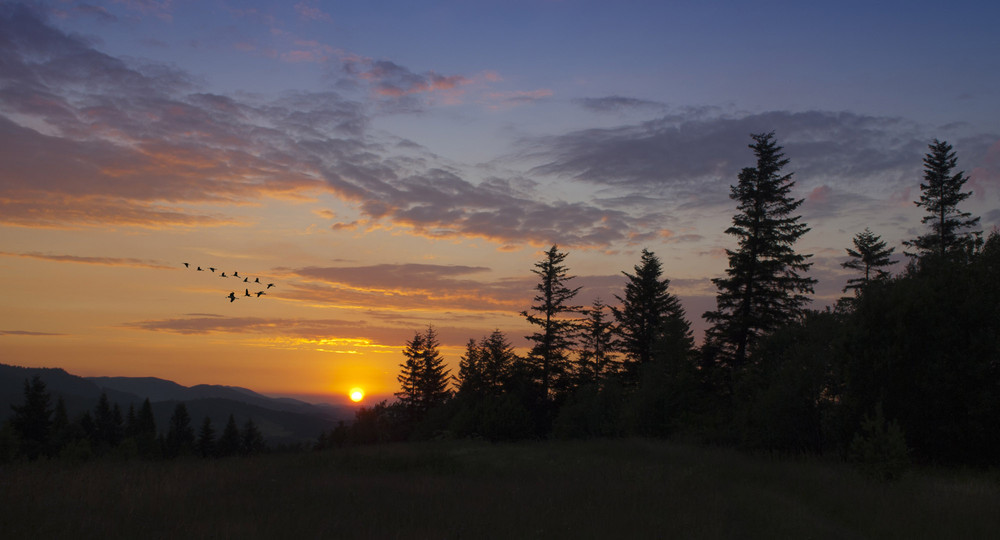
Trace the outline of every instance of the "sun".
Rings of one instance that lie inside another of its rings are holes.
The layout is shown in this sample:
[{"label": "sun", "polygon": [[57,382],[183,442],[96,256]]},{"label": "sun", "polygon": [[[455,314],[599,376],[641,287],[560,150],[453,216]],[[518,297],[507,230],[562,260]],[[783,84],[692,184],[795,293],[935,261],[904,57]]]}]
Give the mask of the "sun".
[{"label": "sun", "polygon": [[363,399],[364,395],[364,391],[360,388],[351,388],[349,395],[350,399],[354,402],[359,402]]}]

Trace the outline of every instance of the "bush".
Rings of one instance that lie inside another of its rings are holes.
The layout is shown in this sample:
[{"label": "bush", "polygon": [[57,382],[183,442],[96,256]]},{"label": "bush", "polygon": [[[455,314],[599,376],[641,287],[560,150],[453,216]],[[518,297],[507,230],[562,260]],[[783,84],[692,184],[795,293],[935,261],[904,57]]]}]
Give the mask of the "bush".
[{"label": "bush", "polygon": [[895,421],[886,422],[880,402],[876,407],[874,416],[870,417],[866,414],[861,424],[861,429],[852,440],[849,456],[867,475],[882,481],[891,481],[898,480],[910,466],[909,452],[902,429]]}]

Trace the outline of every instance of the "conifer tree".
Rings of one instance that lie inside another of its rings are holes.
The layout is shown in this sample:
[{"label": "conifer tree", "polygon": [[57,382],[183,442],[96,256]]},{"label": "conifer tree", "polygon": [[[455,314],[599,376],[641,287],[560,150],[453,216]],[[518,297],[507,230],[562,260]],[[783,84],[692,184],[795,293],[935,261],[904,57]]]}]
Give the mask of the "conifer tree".
[{"label": "conifer tree", "polygon": [[405,359],[401,366],[401,372],[397,378],[401,385],[401,391],[395,394],[404,408],[419,416],[436,406],[445,402],[450,395],[448,389],[449,373],[440,354],[438,338],[433,326],[429,326],[423,334],[416,332],[413,339],[407,342],[403,352]]},{"label": "conifer tree", "polygon": [[102,393],[94,410],[94,424],[95,429],[94,438],[97,444],[101,449],[106,450],[115,447],[120,443],[123,431],[122,419],[120,411],[116,403],[113,407],[106,393]]},{"label": "conifer tree", "polygon": [[607,378],[616,374],[618,370],[617,345],[613,330],[613,321],[607,318],[607,307],[600,299],[596,299],[585,313],[586,317],[582,323],[579,338],[579,350],[577,359],[576,376],[578,384],[600,384]]},{"label": "conifer tree", "polygon": [[946,142],[935,139],[929,146],[930,151],[924,156],[924,183],[920,183],[921,193],[920,201],[914,201],[917,206],[925,208],[927,214],[921,221],[931,226],[932,231],[911,241],[904,242],[905,246],[917,249],[917,253],[907,253],[907,255],[923,257],[930,254],[945,256],[965,253],[981,241],[981,231],[972,230],[979,224],[979,217],[972,218],[970,213],[960,211],[957,205],[971,196],[971,192],[962,192],[962,187],[969,178],[962,170],[952,175],[952,171],[957,165],[957,157],[951,145]]},{"label": "conifer tree", "polygon": [[512,345],[507,340],[503,333],[497,329],[488,336],[483,338],[478,342],[471,338],[467,344],[466,353],[459,361],[459,374],[456,380],[459,391],[465,394],[485,394],[498,395],[502,393],[509,377],[513,364],[517,358]]},{"label": "conifer tree", "polygon": [[215,431],[212,426],[211,420],[207,415],[203,420],[196,443],[196,448],[200,456],[204,458],[210,457],[215,454]]},{"label": "conifer tree", "polygon": [[616,330],[619,337],[619,345],[627,357],[624,365],[628,379],[634,384],[641,366],[654,360],[657,356],[674,358],[662,358],[669,362],[677,362],[689,357],[694,345],[692,333],[678,298],[669,292],[669,280],[662,277],[662,266],[657,256],[643,248],[640,263],[634,267],[635,275],[622,272],[628,279],[625,288],[625,298],[615,296],[622,304],[621,308],[612,308],[617,324]]},{"label": "conifer tree", "polygon": [[568,304],[577,294],[581,288],[568,288],[567,283],[574,277],[568,275],[568,270],[564,263],[567,254],[560,252],[554,244],[532,271],[539,276],[540,281],[536,286],[537,293],[533,299],[534,303],[529,310],[521,313],[529,323],[538,327],[537,332],[525,337],[534,344],[528,356],[543,399],[551,399],[554,391],[565,391],[568,384],[569,354],[579,321],[567,315],[579,313],[582,307]]},{"label": "conifer tree", "polygon": [[21,406],[11,405],[14,414],[10,421],[20,440],[22,453],[29,459],[37,459],[48,452],[50,442],[52,418],[51,397],[46,388],[45,384],[37,374],[29,382],[26,378],[24,384],[24,402]]},{"label": "conifer tree", "polygon": [[238,454],[240,452],[242,441],[240,431],[233,415],[231,413],[222,434],[217,443],[217,451],[219,456],[226,457]]},{"label": "conifer tree", "polygon": [[193,449],[195,440],[195,436],[188,412],[184,403],[178,403],[169,421],[169,427],[165,441],[165,452],[168,457],[175,457],[181,455],[189,454]]},{"label": "conifer tree", "polygon": [[485,386],[482,376],[482,362],[483,352],[479,343],[475,339],[470,338],[466,346],[466,351],[464,355],[460,357],[458,374],[455,378],[457,392],[463,394],[478,394],[484,391]]},{"label": "conifer tree", "polygon": [[847,254],[851,257],[849,261],[842,263],[842,267],[864,272],[862,277],[849,279],[842,292],[853,290],[857,292],[871,281],[885,279],[889,274],[883,268],[895,263],[891,258],[895,248],[887,247],[886,242],[867,228],[853,238],[854,249],[846,248]]},{"label": "conifer tree", "polygon": [[789,193],[794,185],[790,174],[782,174],[782,168],[788,164],[772,133],[751,135],[755,143],[750,146],[757,158],[756,167],[743,169],[738,177],[738,183],[731,187],[730,198],[737,201],[738,212],[733,218],[733,225],[724,232],[737,238],[737,250],[727,250],[729,262],[725,277],[712,280],[718,289],[717,310],[704,313],[704,317],[711,325],[706,336],[707,345],[718,354],[717,362],[734,370],[743,369],[751,348],[759,338],[800,316],[809,300],[805,295],[812,293],[815,280],[802,276],[812,264],[805,261],[812,256],[796,253],[794,243],[810,229],[794,213],[803,201],[792,198]]},{"label": "conifer tree", "polygon": [[150,458],[157,454],[157,430],[154,416],[150,400],[146,398],[137,413],[133,435],[136,441],[136,445],[138,453],[141,457]]},{"label": "conifer tree", "polygon": [[266,449],[266,445],[262,434],[252,419],[248,418],[241,434],[241,450],[244,455],[251,455],[260,453]]}]

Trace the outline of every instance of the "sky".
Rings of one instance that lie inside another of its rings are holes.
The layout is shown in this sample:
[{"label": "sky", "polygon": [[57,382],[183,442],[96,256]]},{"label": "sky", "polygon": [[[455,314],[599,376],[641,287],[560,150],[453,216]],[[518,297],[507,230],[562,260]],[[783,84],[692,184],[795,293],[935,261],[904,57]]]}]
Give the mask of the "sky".
[{"label": "sky", "polygon": [[918,206],[923,157],[934,138],[953,144],[972,196],[962,204],[989,232],[1000,223],[1000,4],[989,2],[619,2],[536,0],[416,2],[390,1],[55,0],[44,2],[0,2],[0,347],[0,363],[62,368],[77,375],[159,377],[185,384],[224,384],[313,401],[343,402],[353,386],[366,389],[365,403],[393,397],[404,342],[433,324],[454,373],[466,342],[499,329],[520,349],[532,330],[519,313],[530,306],[537,278],[531,271],[551,244],[559,245],[583,306],[599,298],[612,305],[645,247],[658,256],[700,342],[706,326],[700,315],[714,306],[713,277],[722,277],[734,239],[724,234],[736,209],[728,194],[741,168],[754,166],[750,134],[773,131],[788,160],[803,221],[812,228],[795,247],[812,258],[813,308],[830,306],[852,274],[841,267],[854,235],[868,227],[894,247],[925,232]]}]

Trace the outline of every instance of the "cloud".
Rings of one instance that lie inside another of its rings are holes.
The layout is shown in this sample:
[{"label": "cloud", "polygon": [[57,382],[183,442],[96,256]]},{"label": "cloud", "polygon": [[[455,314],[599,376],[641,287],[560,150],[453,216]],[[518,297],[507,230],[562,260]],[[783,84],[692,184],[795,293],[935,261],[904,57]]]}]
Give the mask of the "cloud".
[{"label": "cloud", "polygon": [[618,96],[609,96],[598,98],[579,98],[572,101],[589,111],[600,113],[619,113],[627,111],[634,110],[646,112],[654,110],[661,110],[666,106],[662,103],[641,99]]},{"label": "cloud", "polygon": [[381,96],[397,98],[412,94],[436,92],[441,91],[457,91],[460,87],[473,81],[461,75],[453,75],[447,76],[431,71],[420,74],[415,73],[404,67],[387,60],[374,60],[357,57],[348,57],[343,60],[343,66],[346,71],[357,76],[371,84],[375,93]]},{"label": "cloud", "polygon": [[[99,226],[103,224],[157,227],[183,227],[235,224],[231,217],[199,211],[198,205],[227,206],[267,198],[301,198],[313,190],[330,191],[356,205],[363,218],[341,227],[374,226],[397,228],[433,238],[476,236],[507,244],[603,245],[619,240],[635,223],[625,211],[604,209],[585,202],[550,201],[519,179],[489,178],[473,182],[469,173],[436,163],[437,158],[418,148],[390,144],[371,136],[366,105],[332,92],[289,92],[274,98],[247,95],[229,96],[200,91],[196,80],[185,73],[165,66],[130,63],[103,54],[77,38],[61,33],[29,10],[16,6],[0,9],[0,52],[5,68],[0,77],[0,158],[6,169],[0,180],[0,222],[29,227]],[[392,62],[370,62],[359,58],[354,65],[389,95],[457,91],[466,81],[465,77],[413,72]]]},{"label": "cloud", "polygon": [[531,91],[517,91],[489,92],[484,95],[483,101],[490,109],[497,109],[506,108],[534,103],[549,97],[553,96],[553,91],[549,89],[539,89]]},{"label": "cloud", "polygon": [[175,267],[159,261],[133,258],[95,257],[85,256],[63,255],[45,254],[34,252],[24,252],[20,253],[4,252],[0,251],[0,256],[30,258],[55,262],[63,262],[83,264],[88,264],[112,266],[119,266],[154,269],[174,269]]},{"label": "cloud", "polygon": [[418,309],[516,312],[523,306],[532,286],[520,280],[485,281],[471,278],[489,272],[489,268],[454,265],[438,265],[413,263],[334,267],[309,267],[289,270],[289,275],[300,279],[290,284],[290,291],[283,294],[283,298],[312,303],[331,304],[354,308],[378,305],[384,309]]},{"label": "cloud", "polygon": [[332,17],[317,7],[306,2],[299,2],[294,5],[295,12],[302,18],[314,21],[327,22],[331,21]]},{"label": "cloud", "polygon": [[57,333],[41,332],[32,331],[16,330],[0,330],[0,336],[10,335],[21,336],[49,337],[56,336],[64,336],[68,334]]}]

